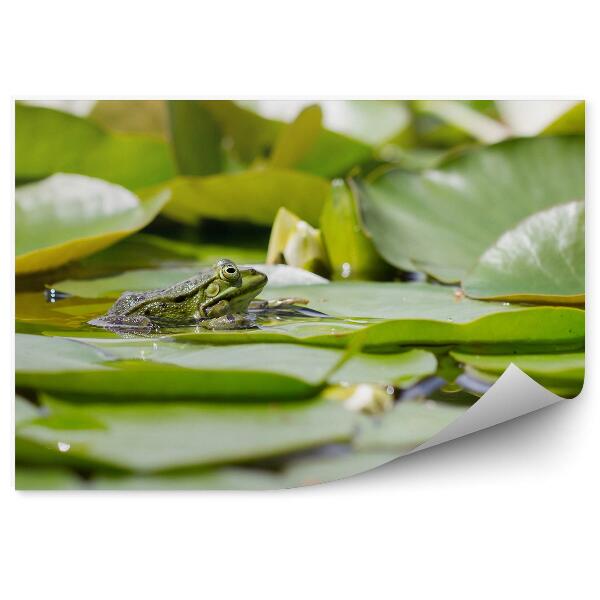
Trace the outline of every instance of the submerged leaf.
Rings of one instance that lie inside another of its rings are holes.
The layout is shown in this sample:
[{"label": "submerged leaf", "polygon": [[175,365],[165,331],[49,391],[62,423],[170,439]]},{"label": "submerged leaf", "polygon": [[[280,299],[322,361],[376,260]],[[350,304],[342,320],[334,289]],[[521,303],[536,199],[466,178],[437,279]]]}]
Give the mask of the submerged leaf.
[{"label": "submerged leaf", "polygon": [[583,303],[585,299],[585,277],[584,202],[570,202],[533,214],[518,225],[501,236],[499,240],[484,253],[473,270],[466,278],[463,284],[466,293],[471,297],[487,299],[504,299],[533,302],[564,303]]},{"label": "submerged leaf", "polygon": [[56,174],[40,182],[19,187],[15,192],[16,211],[16,274],[36,272],[54,268],[76,259],[89,255],[112,244],[147,225],[156,215],[168,200],[168,192],[157,193],[142,200],[124,188],[101,180],[79,175]]}]

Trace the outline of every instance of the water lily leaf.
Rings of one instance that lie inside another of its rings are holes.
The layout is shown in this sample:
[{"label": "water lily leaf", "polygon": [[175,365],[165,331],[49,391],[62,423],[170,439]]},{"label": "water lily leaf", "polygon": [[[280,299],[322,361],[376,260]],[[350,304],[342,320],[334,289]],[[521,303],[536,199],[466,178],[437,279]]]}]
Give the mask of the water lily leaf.
[{"label": "water lily leaf", "polygon": [[15,427],[22,423],[37,418],[40,414],[38,408],[26,399],[18,394],[15,395]]},{"label": "water lily leaf", "polygon": [[435,374],[437,366],[437,361],[433,353],[422,350],[411,350],[404,352],[389,354],[362,354],[354,355],[332,373],[328,381],[333,384],[338,383],[347,384],[364,383],[388,385],[393,385],[402,389],[408,388],[426,376]]},{"label": "water lily leaf", "polygon": [[213,346],[169,342],[164,339],[121,340],[81,338],[73,339],[17,334],[16,347],[16,368],[18,385],[87,395],[101,393],[119,398],[139,395],[165,398],[181,396],[212,398],[251,398],[296,397],[311,395],[327,380],[331,383],[379,383],[405,387],[436,371],[436,359],[431,353],[419,350],[381,356],[357,354],[340,367],[344,354],[335,349],[315,348],[292,344],[273,345],[269,344]]},{"label": "water lily leaf", "polygon": [[76,490],[85,488],[84,481],[73,472],[66,469],[54,468],[17,467],[15,471],[15,489],[23,491],[28,490]]},{"label": "water lily leaf", "polygon": [[97,251],[110,245],[147,225],[156,215],[168,200],[168,192],[157,193],[142,200],[124,188],[101,180],[79,175],[56,174],[40,182],[18,187],[15,193],[16,211],[16,274],[36,272],[54,268]]},{"label": "water lily leaf", "polygon": [[471,151],[444,163],[441,167],[418,174],[397,170],[388,171],[372,182],[362,184],[360,198],[365,224],[379,252],[390,263],[406,270],[422,270],[444,281],[458,281],[473,267],[482,253],[506,231],[531,214],[582,197],[584,192],[584,143],[582,137],[570,136],[511,140]]},{"label": "water lily leaf", "polygon": [[[206,268],[210,265],[206,263],[179,267],[156,269],[133,269],[114,276],[94,279],[65,280],[52,283],[49,287],[67,293],[86,298],[96,298],[105,297],[116,298],[123,292],[129,290],[137,290],[141,291],[166,287],[195,275],[201,270]],[[325,278],[305,270],[287,265],[270,265],[251,263],[255,268],[267,275],[270,288],[294,285],[311,285],[328,283]],[[218,253],[219,247],[214,249],[214,256],[207,255],[208,263],[212,264],[224,256],[231,257],[226,252]]]},{"label": "water lily leaf", "polygon": [[312,223],[317,223],[320,211],[329,190],[328,181],[310,174],[290,170],[269,168],[260,170],[252,170],[236,173],[215,175],[203,177],[178,177],[164,184],[144,190],[142,196],[153,195],[160,191],[167,190],[171,193],[171,200],[162,212],[173,219],[185,222],[206,217],[224,220],[243,221],[266,225],[270,225],[280,207],[284,206],[304,219]]},{"label": "water lily leaf", "polygon": [[[347,441],[352,437],[355,415],[328,401],[312,401],[300,403],[272,403],[268,405],[170,404],[145,404],[123,405],[88,404],[80,407],[46,396],[42,398],[50,414],[20,427],[17,432],[17,447],[25,447],[31,461],[53,460],[55,464],[83,464],[146,472],[233,462],[237,463],[313,447],[328,443]],[[101,425],[90,428],[90,418]]]},{"label": "water lily leaf", "polygon": [[149,186],[171,178],[175,173],[172,159],[167,144],[158,138],[139,134],[110,133],[87,119],[51,109],[16,104],[15,172],[17,180],[41,179],[57,172],[76,173],[100,178],[133,189]]},{"label": "water lily leaf", "polygon": [[232,140],[234,149],[242,161],[248,163],[268,156],[286,124],[294,120],[300,111],[310,104],[318,104],[325,117],[325,124],[311,148],[295,166],[296,169],[329,178],[345,174],[349,169],[370,159],[373,154],[373,146],[382,144],[398,135],[406,128],[409,119],[407,109],[398,102],[367,102],[355,101],[301,102],[280,101],[266,102],[200,101],[216,119],[227,136]]},{"label": "water lily leaf", "polygon": [[271,166],[277,168],[293,168],[308,153],[318,138],[321,128],[322,111],[318,105],[311,105],[302,110],[294,120],[281,129],[270,157]]},{"label": "water lily leaf", "polygon": [[330,447],[329,454],[323,451],[317,456],[287,460],[280,474],[254,468],[227,467],[180,473],[166,473],[161,475],[113,476],[102,476],[95,479],[92,484],[94,488],[105,489],[273,489],[312,485],[333,481],[369,471],[395,459],[426,441],[465,412],[468,407],[456,407],[440,402],[427,401],[423,402],[408,401],[399,404],[390,413],[374,418],[359,418],[355,429],[353,445],[364,449],[352,451],[340,446]]},{"label": "water lily leaf", "polygon": [[583,352],[546,354],[517,354],[495,355],[472,354],[458,351],[450,352],[454,359],[467,366],[467,371],[479,378],[493,382],[513,363],[539,383],[562,396],[574,397],[579,394],[583,386],[585,367],[585,356]]},{"label": "water lily leaf", "polygon": [[289,461],[281,473],[255,468],[226,467],[216,468],[208,468],[180,473],[174,472],[161,474],[141,475],[104,475],[94,478],[91,486],[95,489],[126,490],[249,490],[278,489],[319,484],[348,477],[371,470],[398,457],[398,453],[386,452],[347,452],[342,451],[340,455],[324,456]]},{"label": "water lily leaf", "polygon": [[585,299],[585,278],[584,203],[580,201],[559,205],[534,214],[506,233],[482,255],[474,269],[466,278],[463,284],[465,292],[471,297],[489,299],[506,299],[533,302],[568,303],[583,303]]},{"label": "water lily leaf", "polygon": [[381,258],[375,248],[371,239],[364,233],[358,211],[358,207],[353,193],[343,181],[333,181],[331,193],[324,206],[320,219],[321,234],[324,240],[333,278],[340,279],[380,279],[389,273],[389,266]]},{"label": "water lily leaf", "polygon": [[206,109],[196,101],[175,100],[167,102],[171,140],[179,174],[198,176],[214,174],[220,172],[222,167],[221,152],[221,132],[214,119]]},{"label": "water lily leaf", "polygon": [[371,418],[363,417],[360,430],[353,443],[354,447],[361,450],[391,451],[396,450],[399,454],[409,451],[428,440],[463,414],[469,407],[428,400],[424,401],[407,400],[399,403],[389,412],[382,415],[378,418]]}]

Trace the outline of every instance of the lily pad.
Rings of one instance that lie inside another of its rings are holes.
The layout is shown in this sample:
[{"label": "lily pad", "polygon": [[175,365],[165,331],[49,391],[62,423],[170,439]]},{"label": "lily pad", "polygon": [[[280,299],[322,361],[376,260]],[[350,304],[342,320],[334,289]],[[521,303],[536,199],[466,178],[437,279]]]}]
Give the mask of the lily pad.
[{"label": "lily pad", "polygon": [[250,467],[231,467],[211,468],[182,473],[171,473],[144,475],[105,475],[95,478],[92,483],[93,489],[126,490],[253,490],[289,488],[319,484],[352,476],[371,470],[398,457],[398,453],[386,452],[344,452],[340,455],[291,460],[282,472],[276,472]]},{"label": "lily pad", "polygon": [[436,371],[436,359],[430,352],[418,350],[387,355],[378,358],[373,355],[356,354],[340,367],[345,355],[340,350],[307,347],[294,344],[272,344],[209,346],[179,342],[174,344],[167,339],[139,340],[64,338],[16,334],[16,385],[87,395],[103,394],[120,400],[134,396],[150,396],[164,399],[177,397],[258,399],[265,398],[305,397],[315,393],[324,383],[382,383],[405,387]]},{"label": "lily pad", "polygon": [[453,358],[467,367],[467,371],[476,377],[492,383],[513,363],[532,378],[545,387],[564,397],[573,397],[579,394],[583,386],[585,370],[585,356],[583,352],[565,353],[491,355],[483,354],[476,354],[455,351],[451,352]]},{"label": "lily pad", "polygon": [[505,299],[534,302],[567,303],[583,303],[585,299],[585,243],[584,202],[570,202],[533,214],[518,225],[501,236],[499,240],[482,255],[473,271],[466,277],[463,286],[468,296],[486,299]]},{"label": "lily pad", "polygon": [[46,396],[42,400],[49,410],[49,415],[24,424],[17,431],[17,446],[27,453],[30,462],[52,460],[57,464],[82,464],[142,472],[158,471],[223,463],[244,462],[336,442],[344,442],[351,438],[355,421],[353,414],[328,401],[312,401],[299,404],[273,403],[268,405],[168,404],[145,404],[123,405],[86,404],[80,407]]},{"label": "lily pad", "polygon": [[157,193],[142,200],[124,188],[101,180],[79,175],[56,174],[40,182],[18,187],[15,193],[16,211],[16,274],[30,273],[54,268],[102,249],[140,229],[151,222],[170,197],[167,192]]},{"label": "lily pad", "polygon": [[301,111],[293,121],[281,129],[270,157],[271,166],[277,168],[292,168],[302,160],[316,142],[321,130],[321,123],[322,111],[318,105],[310,105]]},{"label": "lily pad", "polygon": [[504,233],[535,212],[583,197],[584,191],[584,140],[578,136],[567,136],[512,140],[470,151],[456,158],[450,159],[438,168],[418,174],[397,170],[387,171],[374,181],[361,183],[360,199],[365,224],[378,250],[387,261],[396,266],[409,271],[424,271],[443,281],[460,281],[476,263],[481,254]]},{"label": "lily pad", "polygon": [[[405,106],[396,101],[322,101],[317,103],[324,116],[324,125],[311,148],[300,161],[295,163],[296,169],[329,178],[343,175],[351,168],[372,158],[375,148],[395,139],[405,131],[409,121],[409,115]],[[223,131],[233,141],[233,149],[245,163],[266,158],[277,143],[282,130],[304,109],[314,102],[298,101],[200,101],[219,123]]]},{"label": "lily pad", "polygon": [[215,121],[208,111],[196,101],[175,100],[167,102],[171,139],[179,174],[197,176],[214,174],[220,172],[222,167],[221,133]]},{"label": "lily pad", "polygon": [[83,480],[74,473],[66,469],[58,468],[47,468],[25,467],[18,466],[15,471],[15,489],[23,491],[30,490],[79,490],[85,488]]},{"label": "lily pad", "polygon": [[173,177],[175,170],[167,143],[156,137],[137,134],[111,133],[87,119],[56,110],[16,103],[15,173],[17,180],[24,181],[43,178],[58,172],[76,173],[99,178],[133,189],[149,186]]},{"label": "lily pad", "polygon": [[270,225],[280,207],[284,206],[304,219],[312,223],[317,223],[322,206],[329,191],[329,185],[326,180],[311,174],[284,169],[266,168],[235,173],[214,175],[203,177],[178,177],[158,186],[147,189],[142,192],[143,197],[167,190],[171,193],[171,199],[162,212],[170,218],[187,223],[207,217],[221,220],[242,221],[265,225]]},{"label": "lily pad", "polygon": [[396,451],[400,454],[407,452],[431,438],[448,425],[464,414],[468,407],[429,400],[408,400],[399,403],[389,412],[377,418],[370,418],[364,417],[358,434],[353,443],[354,447],[361,450],[380,451]]}]

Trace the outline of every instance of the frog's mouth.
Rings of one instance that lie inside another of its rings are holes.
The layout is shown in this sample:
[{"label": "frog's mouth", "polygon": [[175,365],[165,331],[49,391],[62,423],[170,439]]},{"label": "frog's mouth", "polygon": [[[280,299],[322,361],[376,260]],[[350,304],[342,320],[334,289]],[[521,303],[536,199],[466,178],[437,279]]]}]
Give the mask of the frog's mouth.
[{"label": "frog's mouth", "polygon": [[225,308],[218,313],[230,312],[231,313],[241,313],[246,312],[250,301],[258,295],[265,286],[268,280],[266,275],[252,268],[240,270],[240,282],[239,286],[233,286],[226,289],[201,305],[200,309],[208,316],[220,316],[211,312],[211,308],[219,305]]}]

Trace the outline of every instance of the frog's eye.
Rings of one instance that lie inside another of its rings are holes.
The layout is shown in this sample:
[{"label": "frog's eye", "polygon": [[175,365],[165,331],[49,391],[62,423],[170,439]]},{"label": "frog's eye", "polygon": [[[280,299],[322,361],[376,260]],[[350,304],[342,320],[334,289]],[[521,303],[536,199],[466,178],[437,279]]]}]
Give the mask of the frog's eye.
[{"label": "frog's eye", "polygon": [[209,297],[213,297],[217,295],[219,293],[220,289],[219,284],[215,282],[211,282],[208,286],[205,291],[205,294]]},{"label": "frog's eye", "polygon": [[236,266],[232,264],[228,264],[221,269],[221,274],[222,278],[228,281],[234,281],[238,279],[240,275],[239,271]]}]

